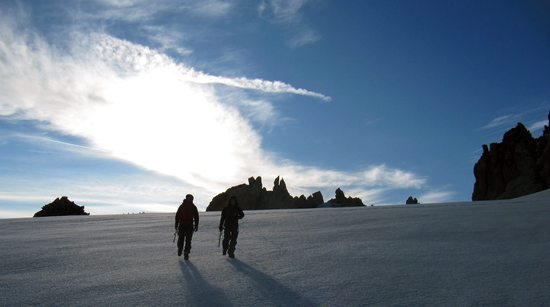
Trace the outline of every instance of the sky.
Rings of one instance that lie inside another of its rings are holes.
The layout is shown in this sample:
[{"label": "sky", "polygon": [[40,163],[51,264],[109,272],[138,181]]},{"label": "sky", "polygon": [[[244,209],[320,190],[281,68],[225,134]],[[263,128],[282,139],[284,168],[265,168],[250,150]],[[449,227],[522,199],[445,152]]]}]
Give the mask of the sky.
[{"label": "sky", "polygon": [[276,176],[283,176],[292,195],[310,194],[320,189],[327,201],[338,187],[369,205],[402,204],[410,194],[422,203],[470,200],[474,182],[473,166],[481,154],[481,145],[500,141],[503,133],[522,121],[537,138],[542,132],[550,107],[550,4],[546,1],[338,1],[323,0],[197,1],[94,0],[90,1],[7,1],[0,4],[0,218],[28,217],[55,198],[64,194],[93,214],[175,211],[186,193],[192,193],[200,210],[204,210],[212,198],[232,186],[246,182],[250,176],[261,176],[268,190]]}]

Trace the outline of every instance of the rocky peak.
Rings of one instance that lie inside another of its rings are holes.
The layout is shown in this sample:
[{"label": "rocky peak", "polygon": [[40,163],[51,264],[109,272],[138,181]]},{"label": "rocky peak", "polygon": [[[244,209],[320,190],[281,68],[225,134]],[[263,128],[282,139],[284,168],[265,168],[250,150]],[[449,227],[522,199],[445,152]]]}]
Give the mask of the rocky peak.
[{"label": "rocky peak", "polygon": [[41,210],[35,213],[34,217],[54,216],[73,215],[88,215],[90,214],[84,211],[84,206],[80,206],[73,202],[69,200],[67,196],[63,196],[56,199],[51,203],[44,205]]},{"label": "rocky peak", "polygon": [[262,179],[259,175],[257,178],[251,177],[248,180],[250,188],[256,190],[260,190],[263,188]]},{"label": "rocky peak", "polygon": [[213,198],[206,210],[209,211],[217,211],[221,210],[226,206],[228,201],[231,196],[236,196],[242,209],[248,210],[271,209],[313,208],[323,204],[323,195],[318,191],[306,198],[303,194],[299,197],[292,197],[288,191],[284,179],[277,177],[274,181],[273,191],[269,191],[262,187],[261,177],[249,177],[248,184],[243,184],[236,186],[230,188],[224,192],[217,195]]},{"label": "rocky peak", "polygon": [[550,187],[550,127],[550,112],[549,114],[549,125],[545,127],[543,135],[535,139],[524,125],[520,123],[505,133],[501,142],[482,146],[483,150],[482,155],[474,167],[474,175],[476,179],[472,196],[472,200],[482,200],[505,199],[513,198],[537,192]]},{"label": "rocky peak", "polygon": [[337,188],[335,192],[335,198],[332,199],[327,202],[330,203],[336,206],[342,206],[346,207],[351,206],[365,206],[360,198],[348,197],[346,197],[344,192],[343,192],[341,188]]},{"label": "rocky peak", "polygon": [[406,201],[406,204],[419,204],[418,199],[414,197],[410,196],[409,196]]}]

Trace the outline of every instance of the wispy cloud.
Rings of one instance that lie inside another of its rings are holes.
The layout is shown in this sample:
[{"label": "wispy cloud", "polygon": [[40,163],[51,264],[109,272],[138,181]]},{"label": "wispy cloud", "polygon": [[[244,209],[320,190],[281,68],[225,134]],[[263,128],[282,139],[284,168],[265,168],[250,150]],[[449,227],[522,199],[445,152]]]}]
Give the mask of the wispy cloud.
[{"label": "wispy cloud", "polygon": [[[95,60],[105,62],[110,65],[117,65],[120,70],[124,70],[124,73],[152,73],[155,69],[157,73],[170,74],[179,81],[200,84],[218,84],[236,88],[255,90],[270,93],[283,93],[307,96],[318,98],[324,101],[330,101],[332,98],[326,95],[302,88],[297,88],[281,81],[272,81],[256,78],[216,76],[202,72],[181,63],[177,63],[165,55],[159,53],[145,46],[139,45],[104,34],[91,35],[87,41],[88,46],[96,46],[94,49],[95,54],[86,54],[85,57],[95,57]],[[84,48],[88,48],[84,46],[79,46],[79,53]],[[80,38],[86,42],[86,38]]]},{"label": "wispy cloud", "polygon": [[531,124],[528,128],[532,133],[542,129],[547,125],[549,124],[547,119],[542,121],[538,121]]},{"label": "wispy cloud", "polygon": [[513,125],[519,121],[521,120],[522,116],[521,114],[507,114],[509,115],[505,115],[497,117],[491,120],[488,124],[484,125],[481,129],[491,129],[496,128],[507,127]]},{"label": "wispy cloud", "polygon": [[165,27],[150,25],[146,25],[141,27],[141,28],[145,33],[149,40],[159,47],[157,49],[163,52],[173,51],[182,56],[186,56],[191,54],[194,51],[190,48],[183,47],[184,36],[183,32]]},{"label": "wispy cloud", "polygon": [[304,7],[312,1],[308,0],[264,0],[257,6],[258,15],[264,20],[287,27],[291,36],[287,41],[288,46],[292,48],[298,48],[308,44],[315,43],[321,39],[321,35],[315,31],[304,26],[302,20],[302,11]]},{"label": "wispy cloud", "polygon": [[193,1],[186,7],[195,14],[202,16],[211,17],[215,18],[225,16],[233,10],[235,6],[235,2],[231,1],[223,0],[205,0],[201,1]]},{"label": "wispy cloud", "polygon": [[438,203],[447,202],[451,200],[451,198],[456,194],[452,191],[444,190],[434,190],[426,192],[418,197],[419,202],[424,203]]},{"label": "wispy cloud", "polygon": [[94,19],[107,20],[114,20],[130,22],[143,22],[147,20],[151,20],[160,15],[167,12],[187,12],[194,15],[209,18],[219,18],[227,15],[231,13],[235,6],[235,2],[231,1],[213,0],[194,1],[190,0],[179,1],[175,0],[158,0],[154,1],[138,0],[97,0],[88,2],[87,11],[82,12],[82,17]]},{"label": "wispy cloud", "polygon": [[547,102],[539,106],[527,109],[519,110],[513,113],[501,115],[492,119],[485,125],[479,129],[486,130],[494,130],[509,129],[514,127],[518,122],[522,122],[526,124],[528,122],[534,122],[530,126],[536,129],[540,129],[543,122],[548,122],[546,121],[538,121],[537,119],[541,118],[545,118],[546,113],[550,107]]},{"label": "wispy cloud", "polygon": [[286,23],[299,21],[301,18],[300,10],[310,1],[306,0],[263,0],[258,6],[257,10],[260,17],[270,20],[270,21]]},{"label": "wispy cloud", "polygon": [[301,47],[305,45],[313,43],[318,41],[321,37],[319,34],[312,30],[305,30],[298,33],[288,41],[289,46],[293,48],[296,48]]},{"label": "wispy cloud", "polygon": [[[225,102],[214,85],[219,84],[238,90],[245,89],[256,91],[259,97],[267,93],[303,95],[329,101],[328,96],[279,81],[218,76],[198,71],[155,50],[104,34],[77,33],[70,42],[68,50],[56,48],[39,36],[29,31],[21,32],[4,18],[0,25],[0,79],[0,115],[41,122],[49,129],[86,140],[89,146],[111,158],[126,161],[141,168],[176,178],[187,187],[200,190],[201,202],[206,203],[213,194],[224,190],[229,186],[241,183],[250,175],[261,175],[268,180],[280,175],[287,179],[292,190],[333,189],[339,185],[365,191],[365,196],[373,189],[390,191],[395,189],[423,187],[427,180],[413,173],[383,165],[378,165],[352,172],[327,169],[286,160],[263,148],[261,136],[237,107]],[[275,117],[271,104],[265,99],[249,99],[249,107],[256,112],[255,118],[268,120]],[[122,201],[107,199],[116,203]]]}]

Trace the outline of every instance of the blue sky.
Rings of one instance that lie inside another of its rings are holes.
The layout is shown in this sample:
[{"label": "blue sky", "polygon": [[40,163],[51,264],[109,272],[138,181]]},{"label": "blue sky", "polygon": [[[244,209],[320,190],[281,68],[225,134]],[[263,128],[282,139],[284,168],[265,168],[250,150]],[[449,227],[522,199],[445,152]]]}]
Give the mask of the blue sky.
[{"label": "blue sky", "polygon": [[369,204],[401,204],[411,194],[423,202],[470,200],[474,180],[472,169],[479,156],[482,144],[501,140],[502,133],[520,121],[530,128],[534,136],[540,135],[550,109],[550,6],[544,1],[330,1],[326,0],[186,1],[97,0],[91,1],[2,1],[0,9],[0,217],[29,216],[56,197],[66,195],[94,214],[173,211],[187,192],[195,194],[198,207],[204,209],[214,195],[253,176],[262,176],[268,189],[276,176],[283,175],[293,195],[321,190],[327,200],[337,187]]}]

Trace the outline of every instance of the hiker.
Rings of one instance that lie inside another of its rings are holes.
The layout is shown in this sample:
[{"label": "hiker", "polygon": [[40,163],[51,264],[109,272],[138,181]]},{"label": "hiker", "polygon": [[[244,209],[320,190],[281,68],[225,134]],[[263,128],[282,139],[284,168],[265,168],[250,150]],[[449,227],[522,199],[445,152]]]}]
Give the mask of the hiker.
[{"label": "hiker", "polygon": [[[176,214],[175,219],[175,227],[178,234],[178,240],[177,244],[178,250],[178,256],[181,256],[183,250],[184,253],[184,259],[187,260],[189,259],[189,255],[191,248],[191,242],[194,231],[198,231],[199,217],[197,207],[193,203],[193,197],[191,194],[187,194],[183,202],[179,207]],[[184,246],[184,239],[185,241],[185,249]]]},{"label": "hiker", "polygon": [[241,208],[239,207],[237,199],[234,195],[229,200],[228,205],[223,209],[220,220],[219,227],[220,232],[224,230],[223,249],[223,255],[227,255],[225,254],[228,253],[230,258],[234,258],[234,253],[237,242],[238,232],[238,220],[243,218],[244,214]]}]

